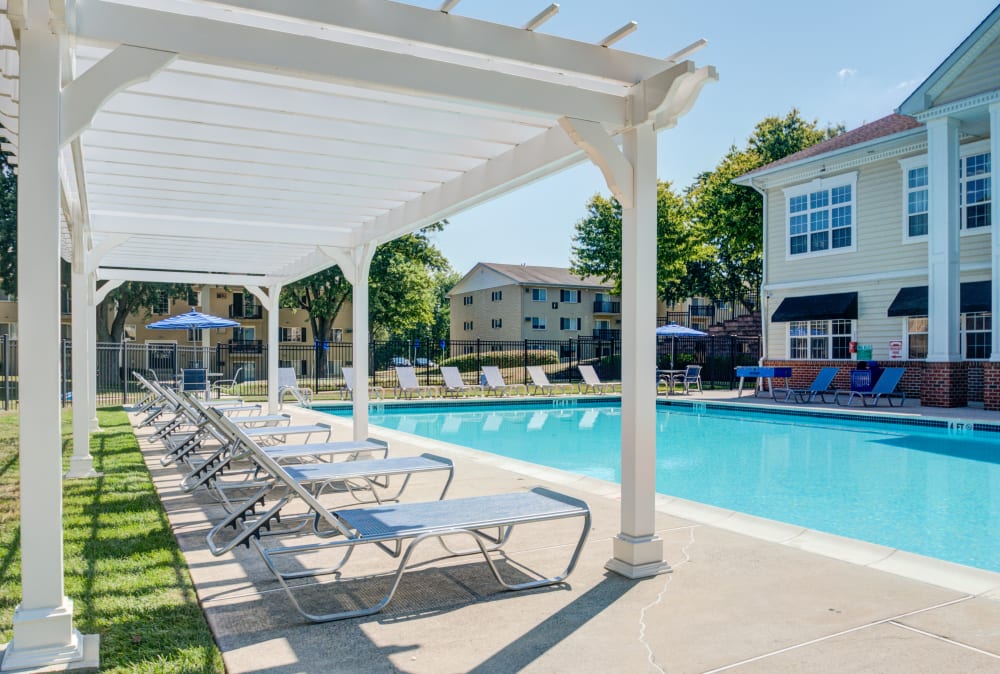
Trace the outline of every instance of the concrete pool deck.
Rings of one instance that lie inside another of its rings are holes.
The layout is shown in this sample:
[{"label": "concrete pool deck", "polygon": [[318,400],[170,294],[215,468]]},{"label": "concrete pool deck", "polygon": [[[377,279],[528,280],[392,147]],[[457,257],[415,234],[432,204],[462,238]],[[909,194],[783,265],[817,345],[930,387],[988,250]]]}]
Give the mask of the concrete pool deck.
[{"label": "concrete pool deck", "polygon": [[[740,672],[861,671],[898,672],[1000,672],[1000,576],[923,558],[666,497],[658,500],[657,529],[674,572],[635,583],[604,571],[618,527],[618,485],[387,430],[373,429],[373,435],[389,441],[393,456],[412,455],[431,450],[455,461],[455,479],[448,497],[521,490],[541,484],[589,502],[593,515],[592,529],[579,564],[566,585],[517,593],[501,593],[485,566],[474,558],[439,559],[440,548],[424,545],[390,606],[375,616],[318,625],[304,623],[256,554],[243,548],[218,558],[207,552],[204,535],[222,509],[204,494],[186,495],[177,486],[178,471],[159,465],[159,447],[140,441],[150,469],[188,563],[201,602],[230,672],[404,671],[409,672],[507,671]],[[510,549],[533,565],[550,569],[568,556],[575,535],[574,525],[516,533]],[[295,422],[319,419],[334,425],[336,439],[349,438],[349,420],[292,408]],[[981,421],[1000,420],[999,414],[963,408],[960,412],[927,407],[930,416]],[[726,391],[692,395],[689,399],[726,400],[756,404],[775,403]],[[406,500],[435,497],[441,484],[429,478],[413,484]],[[389,570],[385,557],[371,556],[372,569]],[[925,412],[908,402],[904,414]],[[355,556],[354,562],[363,568],[370,558]]]}]

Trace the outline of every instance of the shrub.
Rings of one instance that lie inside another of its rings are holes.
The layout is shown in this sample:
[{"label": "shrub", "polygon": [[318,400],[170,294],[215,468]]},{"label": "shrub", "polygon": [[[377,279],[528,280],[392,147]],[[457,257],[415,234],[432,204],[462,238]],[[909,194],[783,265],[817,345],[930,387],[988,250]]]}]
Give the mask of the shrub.
[{"label": "shrub", "polygon": [[556,364],[560,362],[557,352],[553,350],[532,350],[526,352],[522,350],[488,351],[458,355],[444,359],[439,365],[458,367],[461,372],[471,372],[478,371],[481,365],[493,365],[505,368],[523,367],[530,365],[547,365]]}]

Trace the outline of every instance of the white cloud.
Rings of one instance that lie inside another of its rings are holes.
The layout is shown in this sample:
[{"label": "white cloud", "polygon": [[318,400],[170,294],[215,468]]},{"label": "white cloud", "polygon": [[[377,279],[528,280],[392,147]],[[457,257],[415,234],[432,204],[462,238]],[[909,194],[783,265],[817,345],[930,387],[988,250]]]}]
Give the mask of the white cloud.
[{"label": "white cloud", "polygon": [[916,87],[920,82],[920,80],[914,79],[900,82],[895,87],[896,90],[900,90],[909,89]]},{"label": "white cloud", "polygon": [[849,68],[842,68],[837,72],[838,77],[842,82],[850,78],[855,77],[858,73],[857,69]]}]

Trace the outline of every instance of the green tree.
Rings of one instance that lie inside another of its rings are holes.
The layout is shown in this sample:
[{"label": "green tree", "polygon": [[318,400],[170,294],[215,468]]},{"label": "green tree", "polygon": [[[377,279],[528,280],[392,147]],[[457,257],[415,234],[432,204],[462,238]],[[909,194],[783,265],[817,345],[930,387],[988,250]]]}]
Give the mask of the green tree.
[{"label": "green tree", "polygon": [[686,194],[693,226],[701,232],[708,247],[709,266],[704,284],[708,295],[717,298],[743,298],[748,291],[759,288],[762,278],[762,198],[755,190],[731,183],[734,178],[835,136],[844,131],[842,126],[821,127],[816,120],[810,122],[803,119],[796,108],[783,117],[768,117],[758,123],[743,150],[733,145],[714,170],[698,176]]},{"label": "green tree", "polygon": [[[669,303],[697,293],[695,285],[703,275],[689,273],[703,262],[708,252],[700,231],[691,224],[684,201],[671,187],[669,182],[659,181],[657,188],[657,294],[663,300]],[[620,295],[622,265],[621,250],[622,211],[617,199],[596,195],[587,203],[587,215],[576,223],[570,267],[575,274],[582,276],[592,275],[613,283],[613,292]]]},{"label": "green tree", "polygon": [[120,342],[124,335],[124,330],[128,316],[136,314],[147,318],[151,316],[151,307],[159,300],[164,292],[169,299],[183,299],[188,297],[190,286],[186,284],[153,283],[141,282],[126,282],[117,288],[111,291],[97,307],[97,342]]},{"label": "green tree", "polygon": [[16,296],[17,292],[17,177],[8,163],[6,154],[0,152],[0,288],[8,295]]},{"label": "green tree", "polygon": [[434,281],[434,299],[435,303],[433,311],[434,318],[430,329],[431,337],[436,343],[450,338],[450,301],[448,295],[450,291],[462,278],[461,274],[449,268],[448,270],[435,272],[432,277]]}]

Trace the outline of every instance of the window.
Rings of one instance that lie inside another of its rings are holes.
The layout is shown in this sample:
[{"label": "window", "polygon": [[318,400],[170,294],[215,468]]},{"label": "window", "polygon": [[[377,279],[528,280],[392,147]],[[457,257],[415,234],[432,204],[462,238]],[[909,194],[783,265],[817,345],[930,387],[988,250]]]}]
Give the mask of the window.
[{"label": "window", "polygon": [[494,302],[502,301],[503,293],[499,290],[491,292],[491,301]]},{"label": "window", "polygon": [[531,321],[531,326],[533,330],[546,330],[546,317],[533,317],[529,320]]},{"label": "window", "polygon": [[547,300],[547,296],[546,289],[542,288],[532,288],[532,300],[538,302],[543,302]]},{"label": "window", "polygon": [[17,323],[0,323],[0,336],[7,337],[11,339],[17,339]]},{"label": "window", "polygon": [[203,338],[203,330],[200,328],[187,329],[187,335],[188,341],[193,342],[201,342]]},{"label": "window", "polygon": [[582,318],[570,318],[564,317],[560,319],[560,330],[571,330],[580,331],[582,328]]},{"label": "window", "polygon": [[560,291],[560,301],[567,303],[580,303],[581,299],[581,290],[564,290],[566,289]]},{"label": "window", "polygon": [[468,305],[473,305],[473,296],[469,295],[464,297],[463,298],[463,305],[469,306]]},{"label": "window", "polygon": [[906,318],[907,350],[907,358],[914,359],[926,359],[928,352],[928,316],[915,316]]},{"label": "window", "polygon": [[493,329],[497,329],[502,328],[502,319],[492,319],[491,322],[491,326]]},{"label": "window", "polygon": [[914,168],[907,169],[905,178],[906,182],[904,193],[906,200],[906,218],[907,236],[913,237],[926,235],[928,231],[928,207],[929,203],[928,188],[928,169],[926,165]]},{"label": "window", "polygon": [[170,299],[165,291],[159,291],[151,306],[151,313],[155,314],[164,315],[169,314],[170,310]]},{"label": "window", "polygon": [[856,172],[851,174],[815,180],[808,184],[786,189],[788,233],[788,252],[790,256],[838,251],[854,250],[854,210],[856,186]]},{"label": "window", "polygon": [[306,342],[306,329],[303,327],[279,327],[279,341],[284,342]]},{"label": "window", "polygon": [[[986,142],[977,142],[960,147],[959,180],[959,225],[962,230],[974,230],[990,226],[991,220],[991,154],[984,149],[988,146]],[[929,219],[929,174],[926,154],[901,160],[900,164],[903,170],[904,230],[906,237],[919,237],[928,235]]]},{"label": "window", "polygon": [[4,292],[0,291],[0,302],[12,302],[16,301],[16,297],[8,294]]},{"label": "window", "polygon": [[991,357],[991,312],[965,313],[961,318],[962,337],[961,342],[964,348],[964,358],[972,360],[985,360]]},{"label": "window", "polygon": [[463,323],[463,330],[465,331],[469,331],[473,330],[473,321],[466,321],[464,322]]},{"label": "window", "polygon": [[989,152],[985,152],[963,157],[960,162],[960,227],[964,229],[972,229],[989,226],[991,221],[991,157]]},{"label": "window", "polygon": [[238,342],[253,342],[255,339],[255,327],[241,327],[233,327],[233,341]]},{"label": "window", "polygon": [[851,358],[849,347],[853,332],[852,320],[847,319],[837,319],[833,320],[805,321],[794,321],[789,323],[789,359],[811,359],[815,360],[838,359],[846,360]]}]

